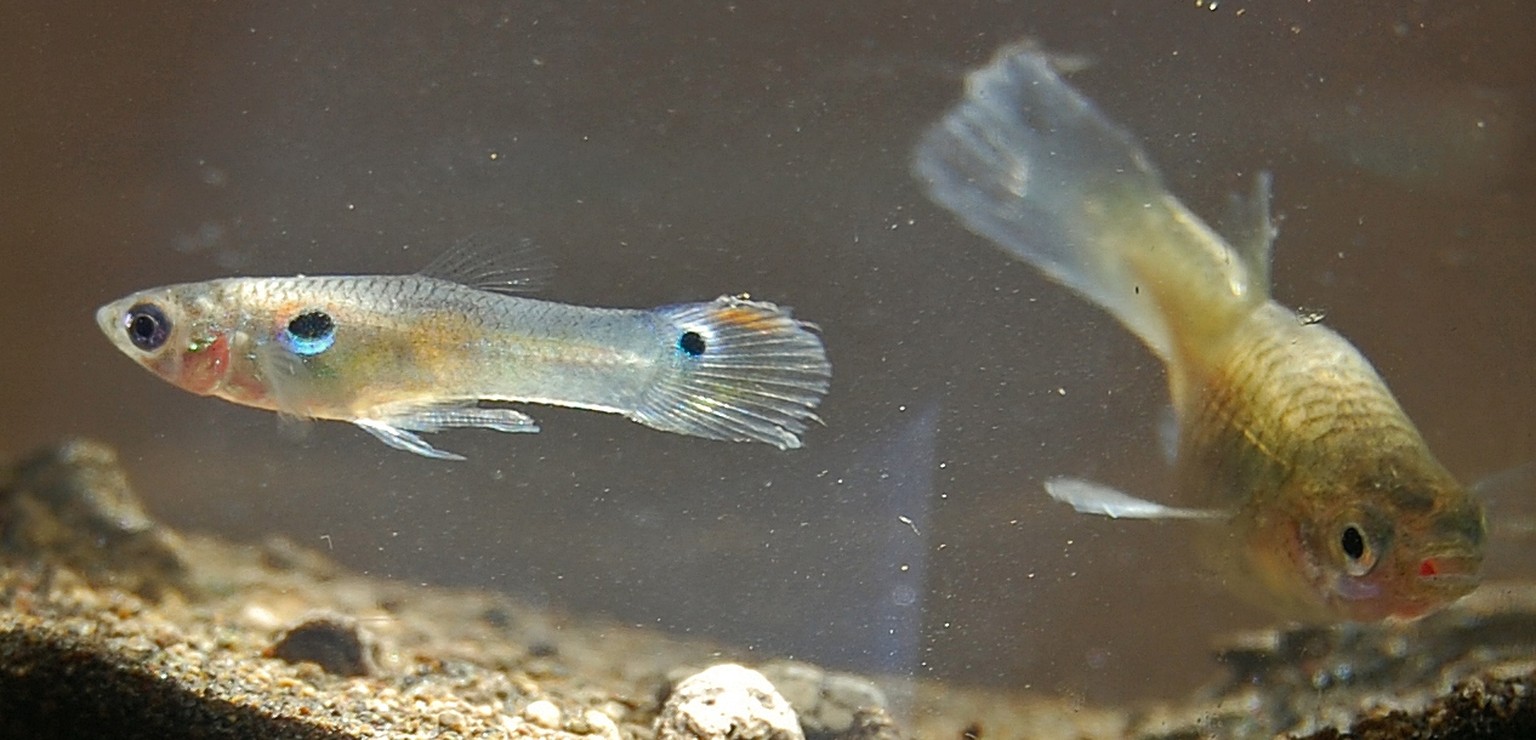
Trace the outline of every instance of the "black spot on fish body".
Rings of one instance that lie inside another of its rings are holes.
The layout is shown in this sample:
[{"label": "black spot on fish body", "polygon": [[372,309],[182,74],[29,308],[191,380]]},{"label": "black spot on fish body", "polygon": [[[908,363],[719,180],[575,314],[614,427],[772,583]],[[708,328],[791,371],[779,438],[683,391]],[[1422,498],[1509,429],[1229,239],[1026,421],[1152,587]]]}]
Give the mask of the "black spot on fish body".
[{"label": "black spot on fish body", "polygon": [[703,355],[707,349],[707,342],[701,334],[695,331],[690,330],[683,333],[678,341],[678,346],[681,351],[692,357],[698,357]]},{"label": "black spot on fish body", "polygon": [[336,326],[329,314],[320,310],[309,310],[298,315],[289,321],[283,333],[282,339],[285,345],[296,354],[303,356],[310,356],[318,354],[326,350],[334,343]]},{"label": "black spot on fish body", "polygon": [[321,311],[309,311],[299,315],[290,321],[288,325],[288,330],[295,338],[305,340],[318,340],[334,331],[334,323],[328,314]]}]

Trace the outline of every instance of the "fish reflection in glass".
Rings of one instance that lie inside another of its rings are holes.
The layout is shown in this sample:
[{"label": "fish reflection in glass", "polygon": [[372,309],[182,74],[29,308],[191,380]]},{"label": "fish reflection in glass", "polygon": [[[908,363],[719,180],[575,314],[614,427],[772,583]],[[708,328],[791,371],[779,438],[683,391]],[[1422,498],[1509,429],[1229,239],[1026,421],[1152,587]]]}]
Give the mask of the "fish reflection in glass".
[{"label": "fish reflection in glass", "polygon": [[1024,45],[1001,51],[990,65],[970,73],[964,98],[921,139],[912,166],[933,200],[955,214],[962,223],[1111,313],[1165,362],[1177,424],[1175,478],[1180,494],[1200,508],[1178,508],[1140,499],[1088,481],[1060,478],[1047,482],[1048,493],[1083,512],[1130,518],[1197,519],[1203,549],[1231,589],[1289,619],[1362,621],[1423,615],[1468,593],[1477,585],[1485,535],[1483,509],[1436,459],[1372,366],[1349,342],[1325,326],[1303,319],[1270,298],[1271,225],[1268,175],[1260,175],[1251,198],[1235,201],[1224,239],[1173,196],[1133,139],[1057,76],[1048,57]]},{"label": "fish reflection in glass", "polygon": [[230,278],[144,290],[100,308],[96,321],[114,344],[142,366],[181,389],[291,416],[352,422],[392,447],[435,458],[463,459],[430,445],[419,434],[457,427],[479,427],[505,432],[538,432],[534,419],[502,402],[545,404],[616,413],[655,429],[712,439],[763,442],[785,449],[796,448],[829,384],[830,368],[822,342],[812,328],[774,304],[737,297],[644,310],[595,308],[532,299],[512,294],[532,289],[542,271],[488,255],[479,243],[450,251],[422,273],[408,275]]}]

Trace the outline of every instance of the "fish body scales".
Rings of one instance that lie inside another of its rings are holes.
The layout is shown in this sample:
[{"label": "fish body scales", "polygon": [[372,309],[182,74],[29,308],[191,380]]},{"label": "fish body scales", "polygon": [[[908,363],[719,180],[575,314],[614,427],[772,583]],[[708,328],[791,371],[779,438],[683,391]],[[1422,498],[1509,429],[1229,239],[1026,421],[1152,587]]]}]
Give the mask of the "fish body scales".
[{"label": "fish body scales", "polygon": [[300,414],[320,418],[351,419],[378,405],[408,399],[469,399],[541,402],[607,410],[627,410],[635,405],[646,377],[644,369],[656,364],[665,350],[655,319],[646,311],[591,308],[489,293],[445,281],[418,276],[245,279],[231,280],[229,306],[266,306],[266,310],[247,309],[245,330],[255,343],[277,342],[282,317],[312,308],[326,310],[337,322],[337,342],[326,355],[310,358],[292,384],[314,383]]},{"label": "fish body scales", "polygon": [[1423,441],[1372,366],[1353,346],[1326,326],[1302,324],[1292,312],[1272,302],[1253,313],[1224,340],[1207,348],[1192,365],[1182,409],[1179,459],[1194,473],[1184,475],[1186,491],[1202,505],[1235,506],[1266,503],[1287,491],[1284,484],[1295,476],[1329,474],[1358,456],[1376,456],[1386,451],[1423,449]]}]

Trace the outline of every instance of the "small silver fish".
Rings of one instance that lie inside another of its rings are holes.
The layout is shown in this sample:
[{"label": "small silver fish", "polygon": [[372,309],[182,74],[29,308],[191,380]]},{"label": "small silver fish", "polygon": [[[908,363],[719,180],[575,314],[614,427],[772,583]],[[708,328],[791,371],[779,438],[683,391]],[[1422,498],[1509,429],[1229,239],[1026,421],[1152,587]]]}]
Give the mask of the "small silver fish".
[{"label": "small silver fish", "polygon": [[100,328],[122,352],[152,372],[184,390],[297,417],[341,420],[356,424],[390,446],[437,459],[463,459],[432,446],[416,434],[454,427],[480,427],[505,432],[537,432],[535,422],[521,411],[482,402],[526,402],[617,413],[652,428],[711,439],[765,442],[783,449],[796,448],[829,384],[830,367],[822,342],[809,326],[774,304],[735,297],[642,310],[582,307],[516,296],[518,270],[481,255],[452,252],[419,275],[223,279],[144,290],[102,307],[96,315]]},{"label": "small silver fish", "polygon": [[1287,617],[1316,620],[1415,617],[1453,601],[1476,587],[1485,537],[1483,509],[1436,459],[1372,366],[1349,342],[1320,323],[1305,321],[1270,298],[1270,254],[1275,231],[1269,216],[1269,178],[1261,175],[1251,200],[1236,202],[1225,240],[1174,197],[1129,134],[1109,121],[1052,70],[1052,60],[1028,47],[1015,47],[968,76],[966,97],[925,135],[915,154],[914,172],[936,202],[956,214],[962,223],[1108,311],[1164,361],[1177,422],[1176,473],[1180,490],[1202,508],[1178,508],[1143,500],[1088,481],[1058,478],[1047,483],[1047,492],[1083,512],[1130,518],[1190,519],[1200,523],[1205,552],[1233,590]]}]

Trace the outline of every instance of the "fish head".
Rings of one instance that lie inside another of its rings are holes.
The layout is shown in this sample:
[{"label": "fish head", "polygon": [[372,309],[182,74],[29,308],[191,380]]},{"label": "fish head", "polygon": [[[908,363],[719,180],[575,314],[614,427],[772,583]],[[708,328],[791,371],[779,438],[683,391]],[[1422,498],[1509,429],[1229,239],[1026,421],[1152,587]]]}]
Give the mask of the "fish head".
[{"label": "fish head", "polygon": [[1448,604],[1473,590],[1478,582],[1486,528],[1481,504],[1433,461],[1425,474],[1407,474],[1394,465],[1331,493],[1305,499],[1318,505],[1301,507],[1293,533],[1300,556],[1297,570],[1330,616],[1352,621],[1375,621],[1390,617],[1413,619]]},{"label": "fish head", "polygon": [[217,286],[210,282],[169,286],[141,291],[98,308],[96,319],[99,327],[120,351],[154,374],[185,390],[202,395],[217,394],[231,372],[231,346],[238,338],[219,302]]}]

